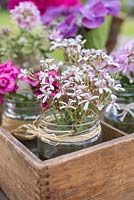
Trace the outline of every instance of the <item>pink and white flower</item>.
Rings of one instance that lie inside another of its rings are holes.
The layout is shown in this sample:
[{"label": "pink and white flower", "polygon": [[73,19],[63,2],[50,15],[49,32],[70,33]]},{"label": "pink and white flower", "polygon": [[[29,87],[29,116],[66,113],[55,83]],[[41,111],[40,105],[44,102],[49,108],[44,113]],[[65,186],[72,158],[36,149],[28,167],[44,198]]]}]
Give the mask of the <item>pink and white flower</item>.
[{"label": "pink and white flower", "polygon": [[29,1],[27,2],[20,2],[18,6],[17,6],[13,9],[10,11],[11,15],[11,18],[16,22],[17,26],[22,28],[28,31],[40,25],[41,25],[41,18],[40,13],[38,9],[35,4]]}]

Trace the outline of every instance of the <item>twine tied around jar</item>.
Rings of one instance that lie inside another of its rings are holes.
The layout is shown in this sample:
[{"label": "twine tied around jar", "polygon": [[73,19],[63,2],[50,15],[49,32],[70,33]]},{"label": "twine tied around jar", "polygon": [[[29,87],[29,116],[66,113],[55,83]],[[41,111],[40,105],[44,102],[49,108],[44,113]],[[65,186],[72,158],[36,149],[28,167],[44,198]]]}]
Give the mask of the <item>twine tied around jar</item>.
[{"label": "twine tied around jar", "polygon": [[13,130],[17,129],[17,127],[19,127],[25,124],[25,125],[28,124],[32,124],[33,122],[33,120],[23,120],[10,118],[6,116],[3,114],[2,117],[2,127],[3,127],[11,132]]},{"label": "twine tied around jar", "polygon": [[[42,129],[39,127],[37,127],[39,117],[37,117],[37,119],[32,123],[34,124],[25,124],[20,126],[16,129],[10,132],[17,138],[23,140],[29,140],[33,139],[37,137],[39,137],[41,141],[45,142],[54,146],[58,145],[59,143],[70,142],[80,142],[88,140],[96,137],[100,135],[101,131],[101,127],[99,123],[97,127],[93,126],[90,132],[86,130],[87,133],[84,132],[86,131],[81,132],[82,133],[73,134],[74,131],[70,130],[71,131],[62,131],[63,134],[61,135],[57,135],[53,133],[52,134],[53,130],[48,129],[47,127],[43,127],[43,129]],[[58,129],[57,132],[58,134]]]}]

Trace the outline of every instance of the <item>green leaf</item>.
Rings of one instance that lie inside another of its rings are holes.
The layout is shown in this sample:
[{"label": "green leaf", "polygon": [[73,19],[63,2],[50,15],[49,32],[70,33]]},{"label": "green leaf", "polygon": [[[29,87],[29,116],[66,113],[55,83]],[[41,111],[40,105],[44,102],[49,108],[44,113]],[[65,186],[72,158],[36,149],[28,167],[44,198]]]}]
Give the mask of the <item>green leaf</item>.
[{"label": "green leaf", "polygon": [[106,16],[104,24],[98,28],[88,31],[87,32],[85,36],[85,38],[87,41],[85,47],[86,45],[86,48],[104,49],[105,49],[105,47],[107,40],[109,32],[112,19],[111,16]]}]

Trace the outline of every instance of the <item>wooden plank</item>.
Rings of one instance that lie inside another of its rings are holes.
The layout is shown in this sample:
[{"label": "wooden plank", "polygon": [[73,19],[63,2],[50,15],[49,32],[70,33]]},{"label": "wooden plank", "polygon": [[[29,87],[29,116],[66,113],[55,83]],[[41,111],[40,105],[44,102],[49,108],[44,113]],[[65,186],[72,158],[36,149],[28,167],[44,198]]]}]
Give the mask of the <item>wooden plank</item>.
[{"label": "wooden plank", "polygon": [[[129,137],[125,136],[122,132],[118,132],[118,130],[110,129],[107,125],[103,123],[104,141],[115,138],[120,137],[120,138],[106,142],[100,144],[86,149],[52,159],[44,161],[42,161],[36,156],[27,148],[28,144],[26,144],[26,147],[13,137],[9,132],[2,128],[0,128],[0,152],[2,152],[0,159],[0,185],[3,190],[10,199],[11,200],[48,200],[46,199],[55,200],[86,200],[90,199],[101,200],[106,200],[105,191],[105,187],[108,191],[107,185],[113,189],[113,182],[109,181],[108,177],[115,179],[115,174],[111,174],[111,170],[112,166],[117,165],[115,161],[120,162],[118,156],[117,160],[114,156],[115,156],[115,150],[118,155],[118,146],[129,143],[133,141],[133,137]],[[127,157],[126,161],[130,162],[131,158],[127,155],[130,150],[126,148],[125,152],[128,157]],[[117,180],[120,179],[119,171],[117,171]],[[129,189],[124,187],[124,191]],[[29,145],[30,149],[33,145]],[[129,178],[128,174],[125,176]],[[117,187],[121,185],[116,184]],[[122,153],[119,151],[119,155]],[[118,195],[118,192],[115,194]],[[111,163],[109,166],[109,162]],[[127,166],[125,169],[127,170]]]},{"label": "wooden plank", "polygon": [[28,150],[18,141],[6,131],[2,128],[0,134],[1,135],[0,140],[0,152],[2,152],[2,154],[0,157],[0,185],[3,190],[11,200],[25,200],[23,199],[30,200],[36,200],[36,199],[40,200],[39,195],[36,195],[41,192],[40,191],[38,192],[39,188],[38,186],[40,178],[39,172],[40,168],[38,166],[38,161],[36,165],[36,161],[40,160],[35,156]]},{"label": "wooden plank", "polygon": [[0,190],[0,200],[9,200],[7,198],[1,189]]},{"label": "wooden plank", "polygon": [[[134,139],[134,135],[133,135],[120,138],[110,142],[107,142],[103,145],[99,145],[83,150],[79,151],[79,156],[77,153],[73,153],[56,158],[48,161],[48,167],[47,171],[49,176],[48,177],[48,184],[49,192],[47,197],[51,200],[106,200],[134,200]],[[42,175],[41,180],[42,192],[45,183],[44,180],[44,169],[42,169]]]}]

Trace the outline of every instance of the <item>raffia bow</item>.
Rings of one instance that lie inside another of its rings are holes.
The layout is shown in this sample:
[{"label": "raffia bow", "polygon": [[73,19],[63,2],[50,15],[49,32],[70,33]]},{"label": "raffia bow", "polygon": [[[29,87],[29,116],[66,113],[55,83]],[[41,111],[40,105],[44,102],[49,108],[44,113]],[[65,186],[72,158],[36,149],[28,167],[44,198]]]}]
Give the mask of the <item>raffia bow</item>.
[{"label": "raffia bow", "polygon": [[[80,134],[73,135],[73,133],[70,129],[70,131],[62,131],[63,134],[61,135],[57,135],[53,133],[53,131],[56,132],[56,131],[48,129],[45,126],[42,130],[40,127],[36,127],[36,125],[34,124],[38,123],[37,119],[33,124],[26,124],[22,125],[16,129],[10,132],[17,138],[23,140],[31,140],[38,137],[44,142],[48,143],[55,146],[59,144],[59,143],[72,142],[80,142],[88,140],[96,137],[100,135],[101,131],[101,126],[99,125],[96,127],[92,129],[93,130],[86,133],[84,131]],[[58,131],[57,132],[58,134]]]}]

